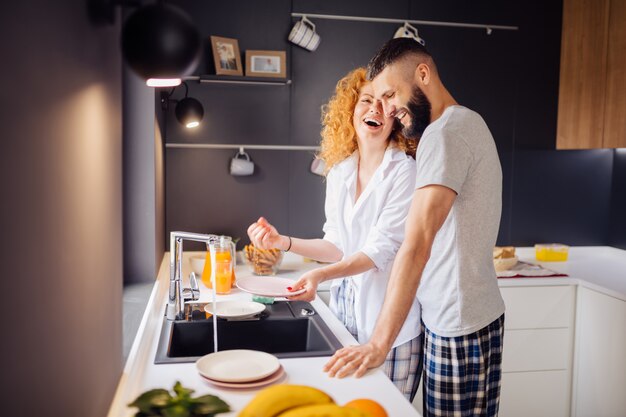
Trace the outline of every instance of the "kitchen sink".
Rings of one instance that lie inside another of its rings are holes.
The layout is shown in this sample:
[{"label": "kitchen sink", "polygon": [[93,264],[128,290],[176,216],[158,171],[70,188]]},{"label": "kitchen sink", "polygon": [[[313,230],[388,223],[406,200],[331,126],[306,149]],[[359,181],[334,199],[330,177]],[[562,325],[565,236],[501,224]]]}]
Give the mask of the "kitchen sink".
[{"label": "kitchen sink", "polygon": [[[234,320],[218,319],[218,350],[249,349],[262,351],[273,354],[279,358],[287,358],[329,356],[342,347],[340,343],[313,308],[310,303],[299,301],[292,302],[280,301],[266,307],[265,312],[251,318]],[[188,303],[185,307],[185,320],[169,321],[164,318],[155,360],[155,364],[194,362],[202,356],[214,352],[213,331],[213,321],[204,311],[205,303]]]}]

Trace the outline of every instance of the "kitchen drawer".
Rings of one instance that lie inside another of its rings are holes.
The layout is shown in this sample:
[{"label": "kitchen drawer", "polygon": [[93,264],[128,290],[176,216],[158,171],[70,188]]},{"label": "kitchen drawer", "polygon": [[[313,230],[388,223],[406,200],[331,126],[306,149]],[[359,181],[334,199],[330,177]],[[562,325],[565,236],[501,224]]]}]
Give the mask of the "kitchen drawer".
[{"label": "kitchen drawer", "polygon": [[567,371],[547,371],[543,372],[504,373],[502,379],[499,417],[568,417],[570,408],[569,383],[569,375]]},{"label": "kitchen drawer", "polygon": [[572,329],[534,329],[532,330],[505,330],[504,339],[503,362],[503,372],[533,371],[571,369]]},{"label": "kitchen drawer", "polygon": [[505,329],[522,329],[545,328],[572,327],[574,318],[575,292],[575,286],[538,286],[534,287],[510,287],[500,288],[501,293],[504,300],[506,309],[505,318]]}]

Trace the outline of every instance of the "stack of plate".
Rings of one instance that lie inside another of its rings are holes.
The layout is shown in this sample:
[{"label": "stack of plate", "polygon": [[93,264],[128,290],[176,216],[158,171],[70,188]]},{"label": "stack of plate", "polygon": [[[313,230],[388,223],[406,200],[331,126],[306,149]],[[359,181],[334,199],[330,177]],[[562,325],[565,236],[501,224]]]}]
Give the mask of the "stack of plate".
[{"label": "stack of plate", "polygon": [[285,374],[284,370],[275,356],[264,352],[249,350],[228,350],[210,354],[202,357],[196,363],[196,367],[200,375],[208,382],[218,387],[240,389],[249,389],[264,386],[279,381]]}]

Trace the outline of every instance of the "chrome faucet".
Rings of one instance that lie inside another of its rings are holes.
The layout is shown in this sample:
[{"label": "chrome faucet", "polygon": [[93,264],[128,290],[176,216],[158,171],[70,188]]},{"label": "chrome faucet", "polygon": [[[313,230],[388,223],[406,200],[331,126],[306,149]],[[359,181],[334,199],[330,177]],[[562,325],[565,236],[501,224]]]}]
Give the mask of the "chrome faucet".
[{"label": "chrome faucet", "polygon": [[209,245],[219,240],[219,236],[210,234],[202,234],[176,231],[170,233],[170,279],[168,303],[166,313],[167,320],[182,320],[184,317],[184,300],[197,300],[199,297],[199,289],[196,278],[193,272],[190,277],[190,288],[183,288],[181,276],[182,272],[183,244],[184,240],[203,242]]}]

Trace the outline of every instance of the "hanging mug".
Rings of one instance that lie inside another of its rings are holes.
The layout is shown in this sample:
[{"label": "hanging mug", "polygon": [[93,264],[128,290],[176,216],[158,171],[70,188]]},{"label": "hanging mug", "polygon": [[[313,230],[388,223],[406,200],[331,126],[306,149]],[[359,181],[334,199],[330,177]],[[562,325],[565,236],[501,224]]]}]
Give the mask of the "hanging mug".
[{"label": "hanging mug", "polygon": [[255,166],[251,160],[248,154],[241,149],[231,160],[230,167],[230,174],[234,176],[248,176],[253,174]]},{"label": "hanging mug", "polygon": [[319,158],[315,158],[312,162],[310,166],[310,169],[311,173],[321,176],[325,176],[325,172],[326,168],[324,160],[323,160]]},{"label": "hanging mug", "polygon": [[315,51],[319,45],[320,41],[320,36],[316,32],[316,28],[314,24],[304,16],[303,16],[301,20],[295,23],[288,37],[289,41],[310,51]]},{"label": "hanging mug", "polygon": [[419,43],[424,47],[427,42],[419,36],[417,28],[411,25],[406,21],[403,26],[399,27],[394,34],[394,38],[408,38],[413,39]]}]

